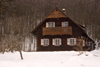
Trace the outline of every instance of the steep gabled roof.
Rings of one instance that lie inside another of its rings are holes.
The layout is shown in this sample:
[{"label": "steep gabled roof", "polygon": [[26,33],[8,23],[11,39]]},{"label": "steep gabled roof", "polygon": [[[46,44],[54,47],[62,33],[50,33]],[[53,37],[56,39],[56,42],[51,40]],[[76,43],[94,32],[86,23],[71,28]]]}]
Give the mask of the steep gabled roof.
[{"label": "steep gabled roof", "polygon": [[[41,22],[40,23],[35,29],[33,29],[31,33],[35,33],[38,28],[42,25],[45,20],[46,22],[46,19],[51,18],[69,18],[68,15],[66,15],[63,11],[56,7],[45,19]],[[74,21],[77,25],[83,28],[85,27],[79,24]],[[71,20],[72,20],[72,19],[71,18]]]},{"label": "steep gabled roof", "polygon": [[78,23],[73,20],[66,14],[61,10],[60,9],[56,7],[45,19],[41,22],[40,23],[35,29],[32,30],[34,31],[30,32],[34,34],[37,30],[44,22],[45,21],[49,18],[68,18],[72,21],[80,28],[81,28],[81,30],[85,33],[85,37],[86,36],[91,40],[93,41],[86,33],[84,29],[82,28],[86,28],[84,26]]},{"label": "steep gabled roof", "polygon": [[68,17],[64,14],[63,13],[61,10],[56,7],[47,17],[48,18],[59,18],[63,17],[67,18]]}]

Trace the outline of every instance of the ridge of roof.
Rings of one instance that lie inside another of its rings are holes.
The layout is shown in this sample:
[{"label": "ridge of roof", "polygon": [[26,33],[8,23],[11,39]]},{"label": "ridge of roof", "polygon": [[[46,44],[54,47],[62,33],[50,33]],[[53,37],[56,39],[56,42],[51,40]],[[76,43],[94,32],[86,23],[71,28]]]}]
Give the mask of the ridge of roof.
[{"label": "ridge of roof", "polygon": [[[37,25],[32,31],[31,33],[35,32],[36,29],[47,19],[49,19],[47,17],[56,9],[57,11],[57,9],[68,18],[71,20],[85,32],[83,33],[86,33],[84,29],[83,30],[84,26],[76,22],[70,18],[70,17],[57,7],[49,13],[44,20]],[[86,35],[88,36],[87,33]],[[82,29],[82,27],[83,27],[83,28]]]},{"label": "ridge of roof", "polygon": [[[69,18],[67,14],[63,13],[63,11],[61,10],[57,7],[49,13],[44,20],[37,25],[32,31],[31,33],[35,32],[36,29],[43,23],[52,12],[56,9],[57,11],[57,8],[60,12],[73,21],[71,18]],[[77,24],[82,27],[84,28],[85,27],[80,24],[76,23]],[[75,21],[74,20],[74,22],[75,22]]]},{"label": "ridge of roof", "polygon": [[45,19],[44,17],[44,20],[43,20],[33,29],[31,33],[32,33],[36,31],[36,29],[38,29],[41,24],[43,24],[44,21],[46,21],[46,19],[49,19],[47,17],[56,9],[57,9],[68,18],[72,21],[79,27],[81,28],[87,37],[93,41],[86,33],[84,29],[82,28],[86,28],[84,26],[76,22],[70,18],[70,17],[57,7],[49,13],[46,17]]}]

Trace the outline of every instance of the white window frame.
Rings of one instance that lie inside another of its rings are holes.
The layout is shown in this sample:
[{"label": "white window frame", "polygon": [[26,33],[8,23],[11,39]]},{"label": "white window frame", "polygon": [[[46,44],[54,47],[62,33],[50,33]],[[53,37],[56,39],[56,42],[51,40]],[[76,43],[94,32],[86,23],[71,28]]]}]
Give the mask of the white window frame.
[{"label": "white window frame", "polygon": [[62,42],[61,38],[54,38],[52,41],[52,45],[56,46],[60,46]]},{"label": "white window frame", "polygon": [[[67,45],[71,45],[71,46],[76,45],[76,38],[67,38]],[[73,39],[74,39],[74,42],[73,42]],[[72,40],[72,41],[71,40]],[[71,43],[72,42],[72,43]]]},{"label": "white window frame", "polygon": [[[63,22],[62,23],[62,27],[68,27],[69,26],[69,22],[67,21]],[[67,26],[65,26],[65,23],[67,23]]]},{"label": "white window frame", "polygon": [[[48,46],[49,44],[49,39],[45,38],[46,39],[41,39],[41,45],[44,46]],[[48,41],[45,45],[45,41],[48,40]]]},{"label": "white window frame", "polygon": [[[56,27],[55,26],[55,22],[46,22],[46,27]],[[50,23],[53,23],[53,25],[51,26],[50,25]]]}]

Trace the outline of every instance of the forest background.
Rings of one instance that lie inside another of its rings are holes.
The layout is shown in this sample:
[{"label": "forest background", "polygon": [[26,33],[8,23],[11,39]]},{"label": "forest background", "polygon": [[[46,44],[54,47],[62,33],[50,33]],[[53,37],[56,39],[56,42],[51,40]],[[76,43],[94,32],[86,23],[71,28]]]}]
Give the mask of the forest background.
[{"label": "forest background", "polygon": [[65,8],[66,10],[67,15],[78,23],[83,24],[81,25],[85,26],[86,33],[95,41],[99,43],[100,41],[100,0],[0,0],[0,52],[5,51],[10,51],[22,49],[24,51],[35,51],[36,49],[36,38],[35,36],[31,34],[31,31],[47,16],[56,6],[61,9]]}]

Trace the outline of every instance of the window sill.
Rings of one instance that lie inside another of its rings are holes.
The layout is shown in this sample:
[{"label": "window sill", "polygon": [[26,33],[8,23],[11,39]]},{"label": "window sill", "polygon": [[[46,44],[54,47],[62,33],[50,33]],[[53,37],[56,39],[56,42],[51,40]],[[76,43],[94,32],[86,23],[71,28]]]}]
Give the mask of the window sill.
[{"label": "window sill", "polygon": [[40,45],[43,46],[50,46],[48,45]]},{"label": "window sill", "polygon": [[77,44],[71,45],[71,44],[68,46],[75,46]]},{"label": "window sill", "polygon": [[60,45],[52,45],[55,46],[62,46]]}]

